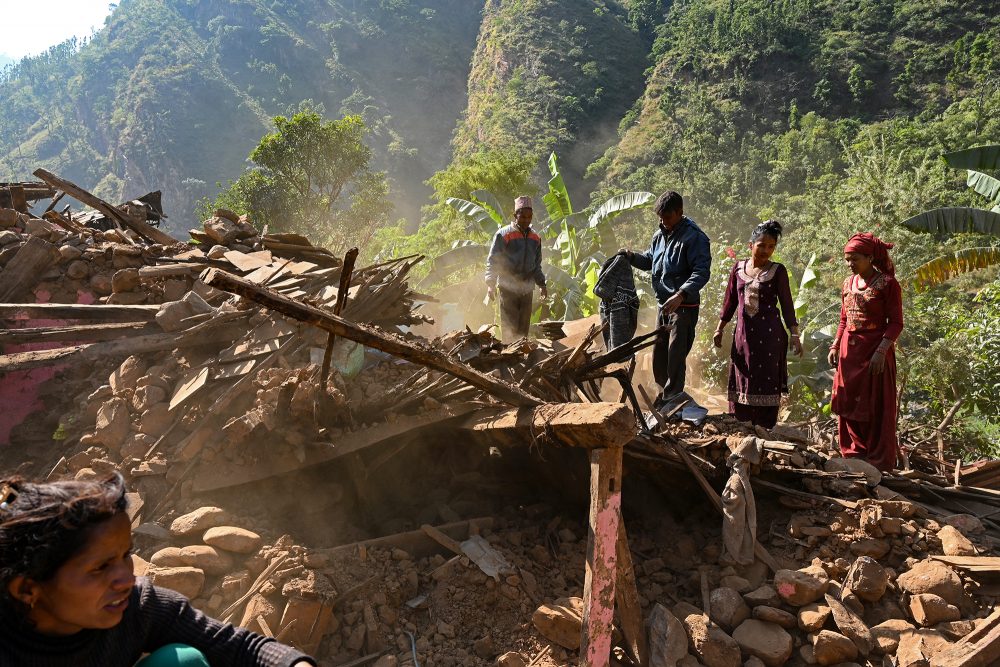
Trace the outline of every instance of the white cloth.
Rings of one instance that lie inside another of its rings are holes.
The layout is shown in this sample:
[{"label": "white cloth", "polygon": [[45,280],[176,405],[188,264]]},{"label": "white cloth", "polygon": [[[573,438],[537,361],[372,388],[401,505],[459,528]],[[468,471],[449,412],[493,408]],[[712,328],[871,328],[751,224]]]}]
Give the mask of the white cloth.
[{"label": "white cloth", "polygon": [[723,561],[747,566],[755,561],[754,546],[757,524],[755,501],[750,479],[750,466],[759,464],[763,453],[763,440],[752,436],[747,436],[740,441],[727,460],[732,472],[722,493],[723,515],[722,535],[723,539]]}]

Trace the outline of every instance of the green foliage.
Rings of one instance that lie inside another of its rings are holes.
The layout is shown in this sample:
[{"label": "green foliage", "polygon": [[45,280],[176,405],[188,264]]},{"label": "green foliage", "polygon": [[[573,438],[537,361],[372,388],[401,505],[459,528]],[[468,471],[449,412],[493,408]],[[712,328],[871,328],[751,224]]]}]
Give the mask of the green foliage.
[{"label": "green foliage", "polygon": [[588,162],[604,148],[602,127],[613,126],[641,93],[648,41],[631,27],[655,21],[658,2],[643,2],[648,6],[625,9],[620,1],[568,0],[491,0],[486,5],[468,84],[469,101],[467,115],[462,119],[453,141],[457,160],[484,149],[515,148],[537,164],[556,149],[567,158],[565,168],[570,175],[581,174]]},{"label": "green foliage", "polygon": [[959,207],[950,207],[926,211],[903,221],[902,225],[915,231],[927,232],[941,234],[974,233],[1000,235],[1000,213],[973,208]]},{"label": "green foliage", "polygon": [[195,223],[195,201],[214,194],[212,184],[235,180],[243,170],[245,157],[271,125],[272,116],[294,114],[299,100],[312,99],[316,109],[336,110],[337,115],[364,114],[376,169],[390,173],[398,210],[415,218],[427,194],[423,182],[449,159],[448,142],[466,101],[465,88],[483,5],[465,0],[423,0],[405,3],[357,2],[353,0],[247,0],[199,3],[188,0],[132,0],[119,3],[100,30],[87,40],[71,40],[0,72],[0,180],[26,180],[37,166],[46,167],[115,202],[161,188],[171,230],[180,233]]},{"label": "green foliage", "polygon": [[1000,145],[984,145],[944,154],[943,157],[950,167],[961,169],[976,170],[1000,170]]},{"label": "green foliage", "polygon": [[302,111],[289,118],[279,116],[274,118],[275,131],[264,136],[248,157],[252,164],[220,197],[216,205],[228,204],[236,210],[249,213],[254,222],[273,231],[297,231],[334,250],[345,249],[353,245],[364,246],[391,211],[384,174],[369,171],[371,151],[363,142],[366,127],[359,116],[348,116],[339,120],[325,121],[316,111]]},{"label": "green foliage", "polygon": [[915,272],[915,284],[925,287],[940,284],[962,274],[1000,264],[1000,247],[977,247],[975,248],[966,248],[962,250],[940,256],[918,267]]}]

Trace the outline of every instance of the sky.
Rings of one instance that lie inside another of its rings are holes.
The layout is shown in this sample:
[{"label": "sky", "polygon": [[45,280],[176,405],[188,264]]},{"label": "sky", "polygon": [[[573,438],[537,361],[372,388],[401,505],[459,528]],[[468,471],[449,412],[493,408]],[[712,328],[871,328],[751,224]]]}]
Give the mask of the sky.
[{"label": "sky", "polygon": [[102,26],[105,18],[110,12],[110,0],[0,0],[3,28],[0,40],[0,68],[8,59],[17,60],[26,55],[35,55],[74,36],[86,37]]}]

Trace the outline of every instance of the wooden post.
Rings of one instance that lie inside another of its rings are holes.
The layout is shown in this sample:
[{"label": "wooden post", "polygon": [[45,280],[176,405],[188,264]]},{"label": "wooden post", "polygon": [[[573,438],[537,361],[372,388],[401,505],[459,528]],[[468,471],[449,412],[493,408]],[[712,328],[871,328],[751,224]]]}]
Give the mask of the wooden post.
[{"label": "wooden post", "polygon": [[611,653],[617,573],[617,557],[616,544],[618,540],[621,500],[622,447],[610,447],[590,450],[591,478],[589,528],[584,594],[584,607],[580,654],[580,667],[609,667]]},{"label": "wooden post", "polygon": [[639,602],[636,579],[624,521],[619,517],[618,538],[616,543],[617,565],[616,600],[620,623],[626,646],[634,662],[640,667],[648,667],[648,644],[642,612]]},{"label": "wooden post", "polygon": [[[346,301],[352,275],[359,251],[357,247],[347,250],[341,272],[336,302],[334,309],[334,314],[340,316]],[[327,381],[332,359],[332,353],[336,338],[336,334],[330,331],[320,374],[321,391],[326,392]]]}]

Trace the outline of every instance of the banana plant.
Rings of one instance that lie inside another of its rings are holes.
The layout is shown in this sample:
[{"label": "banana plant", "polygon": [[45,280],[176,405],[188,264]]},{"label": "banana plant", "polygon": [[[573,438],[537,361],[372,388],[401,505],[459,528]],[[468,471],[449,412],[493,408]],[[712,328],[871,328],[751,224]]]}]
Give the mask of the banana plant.
[{"label": "banana plant", "polygon": [[[923,212],[904,221],[902,225],[914,231],[941,234],[976,233],[1000,236],[1000,180],[985,173],[981,170],[1000,170],[1000,145],[986,145],[948,153],[943,156],[949,167],[968,169],[967,185],[979,194],[985,197],[992,206],[990,210],[965,207],[946,207]],[[993,246],[969,248],[937,257],[917,268],[914,275],[914,282],[918,288],[925,288],[940,284],[958,275],[1000,264],[1000,248]]]},{"label": "banana plant", "polygon": [[807,264],[797,286],[793,285],[794,293],[794,307],[796,318],[800,323],[800,336],[805,348],[803,357],[788,356],[789,385],[801,383],[809,387],[814,396],[824,396],[829,387],[829,383],[832,378],[832,372],[825,366],[825,356],[821,353],[833,336],[828,327],[811,332],[807,319],[809,308],[808,291],[818,283],[819,275],[815,268],[817,256],[814,252]]}]

